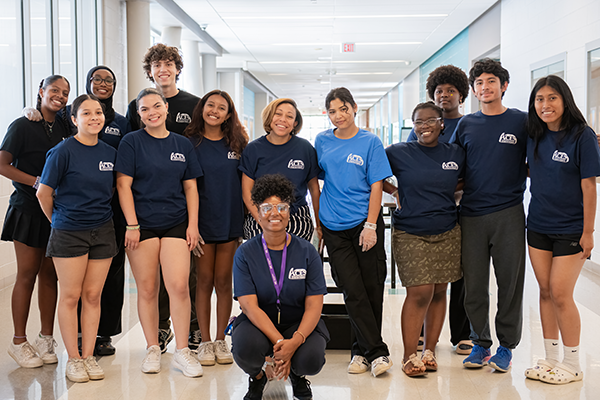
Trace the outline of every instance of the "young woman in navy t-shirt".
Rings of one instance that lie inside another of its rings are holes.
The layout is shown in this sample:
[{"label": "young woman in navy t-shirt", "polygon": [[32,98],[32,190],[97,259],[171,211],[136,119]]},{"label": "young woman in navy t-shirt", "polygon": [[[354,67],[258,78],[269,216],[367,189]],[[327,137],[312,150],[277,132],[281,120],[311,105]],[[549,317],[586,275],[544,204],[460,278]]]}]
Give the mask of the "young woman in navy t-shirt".
[{"label": "young woman in navy t-shirt", "polygon": [[[74,382],[85,382],[91,379],[104,379],[104,373],[93,355],[100,316],[100,297],[112,259],[118,251],[112,219],[113,214],[111,205],[114,183],[113,169],[116,158],[116,149],[97,139],[105,120],[102,103],[93,95],[81,95],[74,101],[71,108],[72,120],[78,131],[76,135],[67,139],[49,151],[37,194],[42,210],[53,225],[47,249],[47,256],[53,258],[59,280],[60,294],[58,309],[58,319],[62,337],[69,357],[66,367],[66,377]],[[82,351],[81,356],[77,345],[78,337],[78,323],[77,308],[80,297],[82,301],[81,319]]]},{"label": "young woman in navy t-shirt", "polygon": [[[531,182],[530,188],[531,198],[527,220],[527,238],[531,263],[540,288],[540,313],[546,358],[538,360],[536,365],[526,370],[525,377],[553,384],[562,384],[580,380],[584,377],[579,361],[579,348],[581,325],[578,309],[573,298],[574,288],[585,260],[590,256],[594,243],[593,237],[596,207],[596,177],[600,175],[600,153],[595,135],[576,105],[568,85],[560,78],[553,74],[539,80],[533,88],[529,101],[527,156]],[[562,339],[564,350],[563,362],[559,362],[559,335]]]},{"label": "young woman in navy t-shirt", "polygon": [[193,146],[186,137],[167,131],[166,124],[168,106],[164,96],[155,89],[143,89],[137,97],[138,112],[145,128],[130,133],[123,138],[119,147],[116,166],[118,192],[121,206],[127,222],[125,238],[125,247],[137,285],[139,316],[147,343],[147,354],[142,364],[142,372],[147,373],[158,373],[160,369],[161,350],[158,339],[158,314],[159,262],[169,298],[177,349],[173,358],[173,365],[189,377],[202,376],[202,368],[188,347],[188,337],[191,308],[189,291],[190,253],[197,245],[199,240],[198,223],[198,195],[196,178],[202,175]]},{"label": "young woman in navy t-shirt", "polygon": [[[225,331],[231,314],[232,302],[232,273],[233,257],[243,234],[242,230],[244,211],[241,190],[241,171],[239,171],[240,157],[248,142],[248,138],[243,129],[231,98],[227,93],[214,89],[203,97],[194,110],[192,120],[185,132],[193,145],[204,175],[197,179],[199,198],[199,231],[201,235],[200,243],[194,252],[197,271],[196,300],[196,310],[202,341],[197,351],[199,361],[203,365],[226,364],[234,362],[225,338]],[[211,313],[211,298],[214,288],[217,296],[217,326],[215,342],[211,341],[210,327]]]}]

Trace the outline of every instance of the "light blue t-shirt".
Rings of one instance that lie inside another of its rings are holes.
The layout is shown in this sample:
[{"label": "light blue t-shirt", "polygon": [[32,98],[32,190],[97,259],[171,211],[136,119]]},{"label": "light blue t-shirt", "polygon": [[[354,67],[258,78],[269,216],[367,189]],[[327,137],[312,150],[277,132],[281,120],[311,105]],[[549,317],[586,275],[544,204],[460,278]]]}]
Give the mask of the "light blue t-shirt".
[{"label": "light blue t-shirt", "polygon": [[323,191],[320,198],[319,218],[326,228],[336,231],[346,230],[355,227],[367,218],[372,184],[391,176],[392,172],[381,141],[378,137],[367,131],[360,129],[356,135],[349,139],[340,139],[335,136],[332,128],[319,134],[315,141],[319,166],[322,171],[319,178],[324,180]]}]

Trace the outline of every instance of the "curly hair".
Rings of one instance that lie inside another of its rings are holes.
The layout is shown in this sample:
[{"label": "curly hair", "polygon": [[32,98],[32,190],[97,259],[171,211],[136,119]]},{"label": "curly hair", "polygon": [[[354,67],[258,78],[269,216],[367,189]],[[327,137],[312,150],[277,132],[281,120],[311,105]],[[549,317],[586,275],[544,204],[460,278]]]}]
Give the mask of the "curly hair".
[{"label": "curly hair", "polygon": [[260,177],[256,180],[251,191],[251,199],[254,205],[258,206],[263,203],[267,199],[273,196],[279,197],[283,203],[291,204],[295,199],[294,192],[295,188],[293,183],[282,174],[268,174]]},{"label": "curly hair", "polygon": [[[506,69],[502,67],[501,62],[493,60],[489,58],[485,58],[478,61],[474,64],[469,73],[469,82],[470,86],[474,89],[474,84],[476,79],[484,73],[487,73],[496,76],[500,81],[501,86],[504,86],[505,83],[509,83],[509,73]],[[505,96],[503,92],[502,97]]]},{"label": "curly hair", "polygon": [[291,135],[295,135],[300,132],[303,124],[303,119],[295,101],[289,98],[281,98],[271,101],[263,110],[261,114],[262,119],[263,123],[263,128],[267,133],[271,133],[271,124],[273,120],[276,110],[281,104],[289,104],[295,109],[296,117],[295,119],[296,125],[292,130]]},{"label": "curly hair", "polygon": [[[171,46],[167,46],[161,43],[159,43],[149,48],[144,57],[143,62],[143,68],[148,79],[152,82],[154,82],[151,72],[152,63],[165,60],[174,62],[176,68],[180,73],[183,68],[183,61],[178,48]],[[176,82],[179,78],[179,72],[176,78]]]},{"label": "curly hair", "polygon": [[205,122],[203,116],[203,111],[206,104],[210,97],[214,95],[219,95],[228,103],[228,111],[229,117],[221,125],[221,130],[224,135],[226,143],[230,148],[240,156],[248,143],[249,139],[242,126],[235,108],[234,102],[229,94],[223,91],[216,89],[204,95],[194,109],[191,122],[185,129],[184,134],[187,138],[194,137],[198,139],[196,146],[198,146],[204,137],[205,129]]},{"label": "curly hair", "polygon": [[426,89],[428,94],[431,99],[434,99],[434,96],[437,86],[444,84],[449,84],[455,86],[461,97],[460,103],[464,102],[468,96],[469,92],[469,81],[465,72],[461,69],[453,65],[445,65],[437,68],[430,73],[426,82]]}]

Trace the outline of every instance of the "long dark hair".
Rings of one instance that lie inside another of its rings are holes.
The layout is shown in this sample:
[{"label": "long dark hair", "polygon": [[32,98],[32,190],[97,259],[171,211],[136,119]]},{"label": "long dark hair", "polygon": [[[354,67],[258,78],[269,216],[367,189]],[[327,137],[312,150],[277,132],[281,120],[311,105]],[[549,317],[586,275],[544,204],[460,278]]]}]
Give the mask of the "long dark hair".
[{"label": "long dark hair", "polygon": [[534,157],[537,157],[539,142],[546,136],[547,125],[537,114],[535,107],[535,99],[539,90],[545,86],[548,86],[556,91],[562,97],[564,108],[563,114],[561,118],[559,129],[564,132],[559,138],[558,144],[561,144],[563,139],[569,135],[574,135],[575,140],[579,138],[587,126],[587,123],[583,115],[576,105],[571,90],[565,81],[561,78],[555,75],[549,75],[538,80],[534,86],[530,95],[528,109],[528,115],[527,128],[529,136],[535,141],[534,153]]},{"label": "long dark hair", "polygon": [[[51,75],[41,81],[38,89],[37,98],[36,108],[42,116],[42,121],[41,121],[48,136],[51,136],[50,128],[49,128],[48,123],[44,118],[41,106],[42,98],[39,92],[39,89],[45,90],[48,86],[60,79],[62,79],[66,81],[70,89],[70,84],[68,80],[64,77],[60,75]],[[62,122],[65,129],[68,130],[70,126],[66,112],[62,113]],[[60,110],[64,110],[65,106],[64,108]]]},{"label": "long dark hair", "polygon": [[229,94],[223,91],[216,89],[204,95],[194,109],[191,122],[185,129],[184,134],[187,137],[195,137],[198,139],[197,146],[202,141],[205,131],[205,122],[203,116],[203,110],[209,98],[214,95],[218,95],[225,99],[228,105],[228,114],[230,115],[221,125],[221,131],[223,132],[226,143],[233,151],[240,155],[248,143],[248,137],[243,129],[237,113],[232,99]]}]

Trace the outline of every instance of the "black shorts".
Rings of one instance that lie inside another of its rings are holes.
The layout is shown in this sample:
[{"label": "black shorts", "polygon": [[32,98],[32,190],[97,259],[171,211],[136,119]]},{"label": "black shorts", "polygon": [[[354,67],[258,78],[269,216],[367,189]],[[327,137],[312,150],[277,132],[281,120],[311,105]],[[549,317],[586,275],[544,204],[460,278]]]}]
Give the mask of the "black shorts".
[{"label": "black shorts", "polygon": [[582,234],[543,234],[527,229],[527,239],[528,245],[534,248],[547,251],[552,251],[553,257],[573,255],[582,252],[583,250],[579,243]]},{"label": "black shorts", "polygon": [[46,257],[68,258],[79,257],[88,254],[88,259],[92,260],[109,259],[115,256],[118,252],[112,219],[99,227],[87,230],[72,231],[68,230],[52,229],[48,243]]},{"label": "black shorts", "polygon": [[184,222],[172,227],[164,229],[148,229],[140,228],[140,242],[148,239],[155,238],[155,237],[161,239],[166,237],[173,238],[179,238],[187,241],[187,234],[188,221],[184,221]]}]

